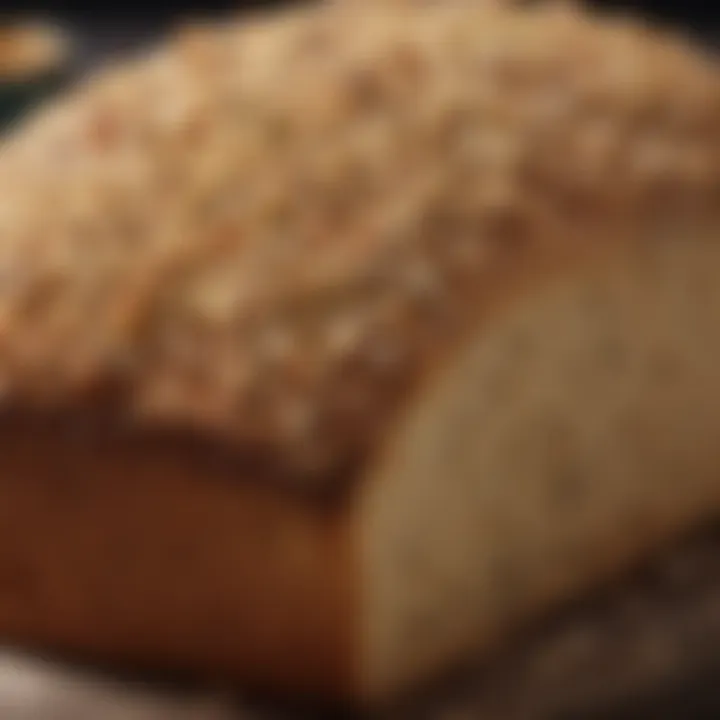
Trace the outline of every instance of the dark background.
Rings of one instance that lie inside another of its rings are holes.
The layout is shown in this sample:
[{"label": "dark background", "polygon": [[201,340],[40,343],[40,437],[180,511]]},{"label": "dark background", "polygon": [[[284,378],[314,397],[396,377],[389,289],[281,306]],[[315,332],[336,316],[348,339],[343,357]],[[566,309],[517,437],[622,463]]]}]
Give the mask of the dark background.
[{"label": "dark background", "polygon": [[[21,0],[10,2],[0,0],[0,15],[30,15],[39,13],[61,21],[75,34],[79,46],[78,63],[83,67],[92,66],[96,59],[134,47],[181,20],[243,10],[292,4],[292,0],[213,0],[192,2],[188,0],[149,0],[145,3],[105,2],[64,2],[49,0],[33,3]],[[593,5],[614,9],[629,10],[665,24],[671,24],[715,45],[720,41],[720,0],[585,0]]]},{"label": "dark background", "polygon": [[[56,0],[37,2],[0,0],[0,16],[31,16],[39,14],[61,22],[74,34],[76,42],[76,67],[85,70],[93,66],[97,60],[123,52],[145,43],[175,24],[188,19],[209,17],[232,12],[293,4],[293,0],[197,0],[149,0],[145,3],[115,1],[111,2],[63,2]],[[673,25],[715,45],[720,41],[720,0],[582,0],[592,5],[614,9],[629,10],[665,24]]]},{"label": "dark background", "polygon": [[[224,11],[285,4],[289,4],[292,0],[211,0],[205,1],[175,0],[149,0],[144,4],[121,2],[62,2],[58,0],[32,3],[21,0],[11,2],[0,0],[0,13],[12,13],[38,11],[50,13],[73,22],[90,23],[125,22],[129,24],[164,24],[176,17],[201,14],[211,14]],[[701,30],[711,28],[720,29],[720,10],[717,0],[588,0],[595,5],[630,9],[683,25],[697,27]]]},{"label": "dark background", "polygon": [[[0,10],[18,11],[30,9],[44,9],[76,17],[85,14],[100,17],[146,17],[157,18],[170,17],[175,14],[201,11],[209,12],[221,10],[282,4],[282,0],[212,0],[204,2],[200,0],[193,2],[189,0],[150,0],[145,4],[132,4],[121,2],[94,2],[77,3],[47,0],[46,2],[32,3],[16,0],[12,2],[0,1]],[[720,13],[716,0],[594,0],[594,4],[633,8],[686,22],[717,20]]]},{"label": "dark background", "polygon": [[[76,41],[76,68],[86,70],[94,65],[97,60],[120,53],[145,43],[175,24],[188,19],[209,17],[232,12],[293,4],[293,0],[195,0],[149,0],[145,3],[107,2],[65,2],[49,0],[38,2],[0,0],[0,16],[31,16],[39,14],[61,22],[72,32]],[[720,0],[584,0],[592,5],[613,9],[629,10],[664,24],[670,24],[716,46],[720,41]]]}]

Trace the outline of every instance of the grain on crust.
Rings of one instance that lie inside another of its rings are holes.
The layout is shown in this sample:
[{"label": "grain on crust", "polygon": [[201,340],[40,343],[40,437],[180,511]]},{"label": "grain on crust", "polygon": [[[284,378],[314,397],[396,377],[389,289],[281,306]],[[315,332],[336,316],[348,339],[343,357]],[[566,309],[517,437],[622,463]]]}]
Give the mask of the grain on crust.
[{"label": "grain on crust", "polygon": [[713,208],[720,186],[720,79],[714,59],[636,23],[595,18],[572,9],[503,10],[484,3],[447,2],[421,8],[375,4],[363,12],[330,5],[182,33],[164,48],[99,75],[28,123],[6,146],[0,167],[0,379],[6,402],[47,407],[114,401],[116,417],[151,426],[182,427],[220,438],[243,454],[283,462],[282,477],[319,481],[363,454],[439,350],[460,335],[490,282],[502,283],[532,248],[591,241],[585,227],[610,240],[615,226]]}]

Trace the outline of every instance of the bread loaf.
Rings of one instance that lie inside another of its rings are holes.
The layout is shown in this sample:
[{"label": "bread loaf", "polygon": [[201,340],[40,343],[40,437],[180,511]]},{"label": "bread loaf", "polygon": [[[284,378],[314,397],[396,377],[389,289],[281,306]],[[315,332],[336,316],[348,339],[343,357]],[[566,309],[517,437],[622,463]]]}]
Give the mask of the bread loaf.
[{"label": "bread loaf", "polygon": [[328,3],[181,34],[161,48],[102,72],[25,122],[7,139],[0,162],[0,453],[0,637],[16,645],[338,699],[370,701],[395,695],[476,653],[491,657],[507,638],[714,517],[720,506],[720,282],[720,77],[716,60],[682,40],[630,21],[556,7],[513,9],[451,0],[444,3]]}]

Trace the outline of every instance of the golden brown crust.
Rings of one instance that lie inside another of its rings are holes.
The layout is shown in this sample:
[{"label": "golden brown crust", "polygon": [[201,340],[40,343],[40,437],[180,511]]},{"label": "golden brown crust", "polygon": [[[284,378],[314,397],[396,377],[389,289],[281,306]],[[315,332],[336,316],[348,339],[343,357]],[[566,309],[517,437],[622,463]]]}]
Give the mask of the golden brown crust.
[{"label": "golden brown crust", "polygon": [[587,227],[611,229],[645,217],[713,206],[720,182],[720,83],[716,62],[637,25],[592,19],[572,10],[503,11],[481,3],[448,2],[417,9],[376,5],[362,12],[330,7],[298,11],[229,27],[184,34],[163,51],[101,76],[25,128],[6,148],[0,170],[0,378],[9,402],[72,405],[101,389],[118,391],[116,413],[146,427],[189,427],[223,440],[245,455],[258,455],[283,463],[283,477],[325,476],[364,453],[434,355],[434,348],[451,345],[487,287],[502,284],[531,245],[578,242]]},{"label": "golden brown crust", "polygon": [[211,680],[242,679],[246,685],[333,697],[354,692],[354,595],[358,575],[344,506],[303,503],[262,483],[252,482],[250,473],[210,449],[173,438],[124,436],[91,425],[65,420],[43,422],[16,417],[3,419],[0,438],[3,469],[0,482],[0,633],[4,642],[74,654],[85,660],[110,660],[114,666],[182,671]]}]

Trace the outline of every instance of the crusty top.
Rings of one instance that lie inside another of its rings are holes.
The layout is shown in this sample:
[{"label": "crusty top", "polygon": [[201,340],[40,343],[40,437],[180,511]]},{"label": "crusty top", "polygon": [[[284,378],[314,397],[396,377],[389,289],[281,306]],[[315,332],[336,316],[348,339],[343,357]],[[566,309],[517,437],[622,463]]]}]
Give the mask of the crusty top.
[{"label": "crusty top", "polygon": [[238,453],[282,463],[281,477],[319,481],[358,456],[384,427],[427,363],[461,331],[466,311],[481,302],[481,290],[532,243],[588,242],[591,234],[568,229],[716,202],[720,185],[720,74],[714,58],[638,24],[553,7],[506,11],[486,3],[451,1],[419,6],[341,3],[249,18],[232,24],[185,30],[158,51],[100,73],[14,131],[0,161],[0,376],[8,407],[73,407],[116,389],[113,412],[142,427],[179,428],[220,441]]}]

